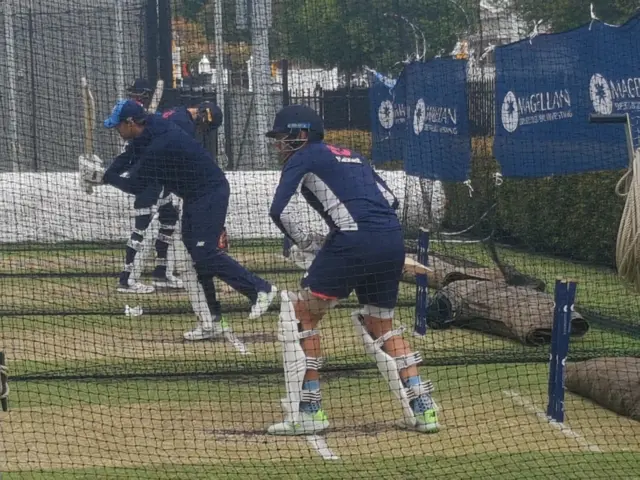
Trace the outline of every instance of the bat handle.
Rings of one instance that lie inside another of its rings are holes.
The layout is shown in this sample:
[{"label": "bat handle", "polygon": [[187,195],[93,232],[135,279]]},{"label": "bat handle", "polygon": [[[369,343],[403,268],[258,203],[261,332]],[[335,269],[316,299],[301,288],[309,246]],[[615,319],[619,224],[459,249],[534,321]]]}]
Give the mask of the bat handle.
[{"label": "bat handle", "polygon": [[[3,398],[1,399],[0,400],[0,405],[2,409],[2,411],[7,412],[8,410],[8,400],[7,398]],[[4,352],[0,351],[0,365],[4,366],[5,364],[5,357]],[[4,386],[0,385],[0,389],[4,388],[2,387]]]}]

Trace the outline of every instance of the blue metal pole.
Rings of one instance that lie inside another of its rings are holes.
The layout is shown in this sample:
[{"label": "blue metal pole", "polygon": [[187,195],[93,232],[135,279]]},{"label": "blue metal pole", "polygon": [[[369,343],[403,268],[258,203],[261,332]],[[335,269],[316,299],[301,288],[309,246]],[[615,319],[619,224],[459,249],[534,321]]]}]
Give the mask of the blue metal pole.
[{"label": "blue metal pole", "polygon": [[[425,336],[427,329],[427,314],[429,305],[428,290],[428,279],[427,275],[416,275],[416,306],[415,315],[414,334],[421,336]],[[428,254],[430,235],[428,230],[421,228],[419,234],[418,238],[417,261],[427,267],[428,261]]]}]

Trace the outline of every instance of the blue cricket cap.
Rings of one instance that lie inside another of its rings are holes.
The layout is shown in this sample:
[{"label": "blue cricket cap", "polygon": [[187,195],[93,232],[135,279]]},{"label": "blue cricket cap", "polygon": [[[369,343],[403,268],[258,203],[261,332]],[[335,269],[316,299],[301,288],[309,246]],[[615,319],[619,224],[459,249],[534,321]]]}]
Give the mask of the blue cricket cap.
[{"label": "blue cricket cap", "polygon": [[113,108],[111,114],[104,122],[104,126],[107,128],[114,128],[122,122],[128,120],[140,120],[145,118],[147,114],[144,108],[136,102],[132,100],[120,100]]}]

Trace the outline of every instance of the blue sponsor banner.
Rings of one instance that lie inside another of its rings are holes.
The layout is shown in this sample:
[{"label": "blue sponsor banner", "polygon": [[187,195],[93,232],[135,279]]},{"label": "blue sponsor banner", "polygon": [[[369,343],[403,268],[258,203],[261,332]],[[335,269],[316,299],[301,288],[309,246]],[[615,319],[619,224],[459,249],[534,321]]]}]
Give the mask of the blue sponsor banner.
[{"label": "blue sponsor banner", "polygon": [[586,65],[589,76],[589,93],[591,104],[591,113],[608,115],[613,114],[628,113],[631,119],[632,131],[636,137],[634,139],[637,147],[640,124],[640,16],[635,16],[623,25],[618,27],[605,24],[601,22],[594,22],[591,28],[591,32],[594,37],[594,47],[590,57],[594,59]]},{"label": "blue sponsor banner", "polygon": [[[494,153],[502,168],[504,177],[539,177],[624,168],[628,163],[624,132],[620,126],[589,124],[589,115],[597,111],[613,110],[614,94],[609,80],[625,81],[638,71],[639,59],[637,20],[622,27],[616,27],[594,22],[564,33],[543,35],[496,48],[496,133],[494,143]],[[627,47],[618,49],[620,35],[633,29],[636,33],[635,47],[631,49],[631,34]],[[628,100],[619,96],[619,107]]]},{"label": "blue sponsor banner", "polygon": [[372,160],[374,164],[378,164],[391,161],[404,161],[404,144],[406,136],[406,120],[408,115],[406,108],[405,80],[403,75],[395,82],[375,72],[371,77],[369,95],[371,107],[372,143]]},{"label": "blue sponsor banner", "polygon": [[411,116],[408,123],[405,156],[405,169],[408,174],[435,180],[458,182],[466,181],[469,177],[471,153],[471,142],[469,134],[469,126],[466,81],[467,75],[467,61],[448,58],[438,58],[424,63],[413,63],[405,67],[403,74],[406,78],[406,98]]}]

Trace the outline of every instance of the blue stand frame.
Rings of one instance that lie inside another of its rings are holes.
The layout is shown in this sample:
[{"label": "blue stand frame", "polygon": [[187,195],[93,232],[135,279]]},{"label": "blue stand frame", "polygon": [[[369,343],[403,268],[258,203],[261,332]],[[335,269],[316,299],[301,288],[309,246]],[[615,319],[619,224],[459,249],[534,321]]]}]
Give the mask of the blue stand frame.
[{"label": "blue stand frame", "polygon": [[556,280],[555,289],[555,301],[549,365],[550,371],[549,375],[547,416],[557,422],[564,422],[564,369],[569,349],[572,313],[574,306],[577,286],[576,282],[564,280]]}]

